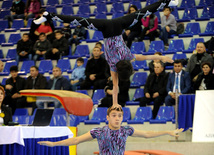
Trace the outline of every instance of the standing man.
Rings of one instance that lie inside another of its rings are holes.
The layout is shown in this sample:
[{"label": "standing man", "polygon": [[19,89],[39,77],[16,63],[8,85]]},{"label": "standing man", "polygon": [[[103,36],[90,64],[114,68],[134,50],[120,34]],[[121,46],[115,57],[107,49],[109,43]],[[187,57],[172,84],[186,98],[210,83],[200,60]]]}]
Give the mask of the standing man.
[{"label": "standing man", "polygon": [[173,73],[170,73],[169,76],[168,80],[167,87],[166,87],[168,95],[167,96],[165,99],[165,105],[167,106],[171,106],[175,104],[176,90],[177,88],[179,95],[184,94],[190,93],[191,87],[191,81],[189,73],[181,69],[183,68],[182,61],[180,60],[175,60],[174,63],[174,69]]}]

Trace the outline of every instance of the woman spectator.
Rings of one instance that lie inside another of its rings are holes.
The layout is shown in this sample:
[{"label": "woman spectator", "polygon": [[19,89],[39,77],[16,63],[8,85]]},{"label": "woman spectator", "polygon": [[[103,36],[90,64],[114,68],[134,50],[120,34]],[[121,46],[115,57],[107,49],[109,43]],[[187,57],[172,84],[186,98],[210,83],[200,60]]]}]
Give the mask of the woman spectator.
[{"label": "woman spectator", "polygon": [[[134,41],[135,37],[138,37],[141,32],[142,28],[141,27],[141,22],[137,22],[135,25],[125,30],[126,31],[122,34],[124,41],[127,41],[127,47],[129,47],[130,49],[133,39]],[[131,5],[129,8],[128,13],[129,14],[136,12],[138,10],[136,6],[135,5]]]},{"label": "woman spectator", "polygon": [[30,17],[31,18],[37,17],[41,6],[41,4],[40,0],[27,0],[25,11],[25,17],[27,21]]},{"label": "woman spectator", "polygon": [[144,40],[145,36],[148,36],[150,40],[150,42],[155,40],[155,37],[159,36],[158,35],[158,30],[157,32],[158,26],[158,19],[156,15],[154,14],[152,14],[148,16],[147,15],[146,19],[142,18],[141,20],[142,24],[144,27],[143,31],[142,31],[138,40],[139,41],[140,41]]}]

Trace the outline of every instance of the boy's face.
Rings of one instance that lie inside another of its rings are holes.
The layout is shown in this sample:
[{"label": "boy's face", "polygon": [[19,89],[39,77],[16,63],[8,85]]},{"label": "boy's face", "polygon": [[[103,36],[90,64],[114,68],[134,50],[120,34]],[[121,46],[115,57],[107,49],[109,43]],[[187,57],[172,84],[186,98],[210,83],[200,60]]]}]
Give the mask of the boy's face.
[{"label": "boy's face", "polygon": [[77,61],[77,65],[78,67],[83,65],[83,62],[81,61]]},{"label": "boy's face", "polygon": [[122,120],[123,120],[123,112],[114,110],[112,110],[109,114],[108,116],[107,114],[107,119],[109,123],[109,128],[113,130],[117,130],[120,129]]},{"label": "boy's face", "polygon": [[62,38],[60,37],[64,36],[60,33],[55,33],[55,38],[58,40]]},{"label": "boy's face", "polygon": [[23,41],[25,42],[29,40],[29,39],[28,35],[23,35],[22,38]]},{"label": "boy's face", "polygon": [[165,8],[167,9],[164,9],[163,13],[165,16],[169,16],[170,12],[171,13],[169,8]]},{"label": "boy's face", "polygon": [[46,36],[44,35],[40,35],[39,38],[40,41],[45,41],[46,40]]}]

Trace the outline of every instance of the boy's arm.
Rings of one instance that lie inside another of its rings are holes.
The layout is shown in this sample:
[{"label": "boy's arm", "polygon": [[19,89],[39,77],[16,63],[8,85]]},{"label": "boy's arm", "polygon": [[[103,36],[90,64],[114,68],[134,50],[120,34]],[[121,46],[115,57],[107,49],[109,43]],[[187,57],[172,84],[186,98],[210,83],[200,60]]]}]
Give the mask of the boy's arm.
[{"label": "boy's arm", "polygon": [[166,56],[152,55],[148,55],[144,56],[146,55],[135,54],[136,60],[140,61],[147,60],[160,60],[165,63],[166,62],[173,63],[174,61],[170,58]]},{"label": "boy's arm", "polygon": [[38,142],[38,144],[47,146],[51,147],[58,146],[67,146],[76,145],[83,142],[93,140],[93,138],[90,133],[91,132],[87,132],[87,133],[82,135],[78,137],[71,138],[56,142],[44,141],[42,141]]},{"label": "boy's arm", "polygon": [[160,137],[158,136],[168,135],[176,137],[180,136],[178,134],[184,130],[185,129],[180,128],[182,129],[170,130],[172,131],[146,131],[138,130],[134,130],[134,133],[131,135],[134,137],[138,137],[149,138]]},{"label": "boy's arm", "polygon": [[113,89],[112,94],[113,92],[112,96],[113,100],[113,105],[112,106],[114,107],[119,106],[118,101],[118,73],[116,72],[111,71],[112,80],[113,84]]}]

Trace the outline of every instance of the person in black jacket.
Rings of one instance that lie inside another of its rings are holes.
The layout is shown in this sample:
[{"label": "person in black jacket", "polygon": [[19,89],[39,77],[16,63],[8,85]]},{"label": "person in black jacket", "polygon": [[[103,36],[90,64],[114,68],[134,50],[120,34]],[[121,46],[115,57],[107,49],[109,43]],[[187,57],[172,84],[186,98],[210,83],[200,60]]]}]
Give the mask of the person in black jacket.
[{"label": "person in black jacket", "polygon": [[104,58],[100,57],[101,51],[102,50],[98,47],[94,47],[93,50],[93,57],[90,59],[89,59],[87,63],[85,72],[86,78],[80,85],[80,88],[83,89],[89,89],[92,85],[94,90],[98,89],[102,89],[106,86],[107,80],[110,75],[109,67],[106,60]]},{"label": "person in black jacket", "polygon": [[11,15],[7,15],[3,18],[6,20],[8,20],[8,26],[11,27],[10,22],[13,22],[14,19],[24,19],[24,17],[25,3],[21,0],[15,0],[12,5],[11,10],[10,8],[11,12]]},{"label": "person in black jacket", "polygon": [[18,65],[19,63],[20,56],[22,58],[29,58],[27,59],[32,60],[32,49],[33,45],[31,40],[29,39],[29,35],[28,33],[24,33],[22,37],[22,39],[20,39],[17,43],[17,52],[16,61]]},{"label": "person in black jacket", "polygon": [[0,87],[0,125],[5,124],[3,125],[8,125],[9,122],[12,122],[12,115],[11,108],[9,107],[7,107],[1,103],[3,102],[5,96],[5,92],[3,87],[1,85]]},{"label": "person in black jacket", "polygon": [[140,99],[140,106],[142,107],[147,105],[145,104],[148,104],[153,101],[154,102],[153,115],[153,119],[155,119],[158,112],[159,108],[161,104],[162,103],[163,103],[165,98],[167,94],[166,87],[168,79],[168,72],[167,74],[164,70],[163,63],[160,62],[156,62],[155,65],[154,69],[154,73],[152,73],[148,76],[144,89],[145,96],[141,98]]},{"label": "person in black jacket", "polygon": [[18,67],[16,66],[12,66],[10,68],[10,72],[11,76],[10,78],[6,80],[5,91],[6,89],[6,95],[4,103],[8,104],[12,109],[12,114],[14,114],[16,108],[24,108],[26,105],[26,97],[21,95],[20,95],[19,91],[24,89],[25,87],[25,79],[19,76],[18,75]]},{"label": "person in black jacket", "polygon": [[64,56],[68,55],[68,52],[69,48],[67,39],[63,36],[63,34],[61,30],[57,30],[56,32],[55,30],[55,38],[56,38],[53,42],[52,46],[52,50],[46,53],[46,58],[49,59],[56,60],[60,59],[60,56]]}]

